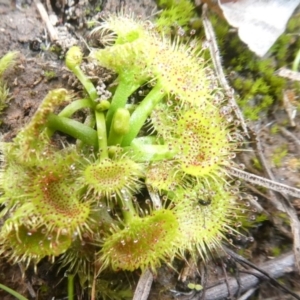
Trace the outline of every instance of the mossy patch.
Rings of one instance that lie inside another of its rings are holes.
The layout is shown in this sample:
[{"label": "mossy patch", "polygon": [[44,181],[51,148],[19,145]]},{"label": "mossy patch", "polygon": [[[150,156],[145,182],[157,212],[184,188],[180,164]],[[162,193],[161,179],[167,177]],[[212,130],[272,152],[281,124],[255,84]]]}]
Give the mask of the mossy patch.
[{"label": "mossy patch", "polygon": [[289,22],[286,31],[279,38],[269,51],[267,58],[260,58],[250,51],[246,45],[241,42],[236,33],[232,31],[227,23],[213,14],[210,18],[216,33],[219,47],[223,58],[223,62],[229,81],[238,94],[239,98],[238,103],[247,119],[254,121],[267,114],[274,103],[279,103],[282,99],[284,89],[294,89],[297,94],[300,90],[300,85],[296,82],[290,82],[286,79],[276,75],[276,71],[283,66],[291,68],[297,51],[300,47],[300,40],[297,35],[300,27],[300,20],[298,15],[293,16]]}]

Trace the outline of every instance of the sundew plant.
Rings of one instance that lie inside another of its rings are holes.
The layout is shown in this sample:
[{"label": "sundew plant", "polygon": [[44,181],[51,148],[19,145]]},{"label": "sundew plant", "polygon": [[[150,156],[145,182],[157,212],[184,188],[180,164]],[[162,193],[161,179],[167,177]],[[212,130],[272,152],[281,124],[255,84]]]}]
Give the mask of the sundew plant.
[{"label": "sundew plant", "polygon": [[[107,269],[132,271],[138,269],[155,271],[164,262],[171,263],[174,257],[187,254],[206,260],[210,254],[219,249],[222,241],[239,226],[243,210],[238,186],[234,184],[226,172],[226,168],[234,165],[233,159],[242,142],[242,135],[210,67],[201,57],[201,46],[195,40],[185,44],[176,38],[172,41],[158,32],[153,24],[124,15],[109,16],[97,29],[105,48],[93,50],[89,57],[96,63],[116,73],[116,87],[110,100],[99,98],[96,88],[81,69],[83,55],[79,47],[71,47],[66,56],[66,65],[77,77],[86,91],[80,100],[65,88],[50,91],[27,126],[22,129],[12,141],[1,143],[1,216],[5,220],[0,233],[1,253],[13,263],[36,264],[45,257],[56,259],[71,272],[85,274],[91,269],[98,273]],[[137,90],[142,90],[144,95],[142,100],[132,103],[128,100]],[[65,134],[70,142],[61,143],[53,136],[57,131]],[[161,202],[152,202],[147,194],[147,190],[161,198]],[[74,117],[78,111],[86,115],[85,122],[80,122]]]}]

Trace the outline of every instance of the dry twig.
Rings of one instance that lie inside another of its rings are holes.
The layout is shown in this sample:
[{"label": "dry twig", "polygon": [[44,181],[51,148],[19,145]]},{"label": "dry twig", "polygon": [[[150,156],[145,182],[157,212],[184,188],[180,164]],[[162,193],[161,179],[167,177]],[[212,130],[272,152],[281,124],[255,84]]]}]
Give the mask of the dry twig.
[{"label": "dry twig", "polygon": [[281,126],[280,125],[279,129],[282,135],[291,140],[295,143],[297,149],[297,153],[300,157],[300,140],[293,134],[288,130],[285,128]]},{"label": "dry twig", "polygon": [[151,289],[151,287],[153,280],[153,275],[149,269],[147,269],[141,276],[140,278],[134,294],[133,300],[147,300]]},{"label": "dry twig", "polygon": [[203,11],[202,15],[206,38],[209,45],[210,55],[214,64],[214,68],[221,86],[224,90],[229,99],[229,103],[233,109],[238,119],[241,123],[244,132],[248,137],[248,131],[242,114],[236,102],[234,95],[234,91],[229,85],[225,77],[223,70],[219,53],[219,50],[213,28],[207,16],[207,4],[203,4]]},{"label": "dry twig", "polygon": [[227,168],[228,173],[237,178],[243,179],[244,180],[250,183],[264,187],[281,193],[286,194],[297,197],[300,197],[300,189],[294,188],[284,184],[255,175],[239,169],[232,167],[231,168]]},{"label": "dry twig", "polygon": [[57,33],[55,29],[51,23],[48,15],[46,10],[44,6],[39,0],[35,0],[35,3],[38,10],[41,16],[41,17],[45,24],[49,33],[50,38],[52,42],[57,40],[58,38],[58,37]]},{"label": "dry twig", "polygon": [[[300,272],[300,223],[295,209],[288,199],[283,195],[278,197],[275,193],[271,191],[271,195],[272,195],[271,199],[273,203],[275,202],[276,207],[281,207],[284,212],[286,212],[290,219],[290,223],[293,235],[293,247],[297,268]],[[268,177],[274,182],[276,182],[273,174],[263,154],[262,146],[259,138],[256,134],[256,143],[254,144],[256,148],[258,157],[263,167],[266,172]],[[293,189],[290,186],[289,189]],[[281,191],[276,191],[279,192]]]},{"label": "dry twig", "polygon": [[[216,285],[211,286],[206,288],[205,300],[219,300],[224,299],[230,294],[227,288],[227,283],[230,288],[231,294],[236,294],[240,290],[241,292],[245,292],[259,284],[262,278],[268,280],[269,278],[265,275],[258,271],[252,268],[251,274],[242,274],[239,279],[240,283],[239,285],[236,278],[231,277],[230,276],[226,285],[225,279],[220,282]],[[260,265],[259,268],[266,274],[274,280],[274,279],[282,276],[286,273],[293,271],[295,262],[293,253],[290,252],[277,258],[268,261]],[[194,296],[191,300],[197,300],[201,299],[199,294]],[[296,299],[300,299],[300,297],[292,293],[292,294]],[[236,255],[231,252],[233,256]],[[243,260],[243,258],[240,259]]]},{"label": "dry twig", "polygon": [[276,72],[278,76],[289,79],[293,81],[300,81],[300,73],[283,67],[284,68],[281,68]]}]

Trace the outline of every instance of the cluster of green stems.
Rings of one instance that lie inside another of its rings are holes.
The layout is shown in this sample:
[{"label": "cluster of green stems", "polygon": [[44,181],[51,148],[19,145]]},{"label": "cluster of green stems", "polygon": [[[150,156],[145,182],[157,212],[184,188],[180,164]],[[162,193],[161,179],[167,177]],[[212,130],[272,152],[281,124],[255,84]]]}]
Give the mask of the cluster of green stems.
[{"label": "cluster of green stems", "polygon": [[[126,151],[132,151],[136,154],[135,161],[151,161],[166,159],[173,157],[175,153],[169,150],[166,145],[157,145],[153,144],[153,138],[149,136],[135,139],[156,105],[163,99],[165,95],[160,84],[156,84],[131,115],[126,106],[128,99],[142,84],[132,83],[127,80],[120,80],[115,92],[110,102],[106,100],[100,100],[95,87],[91,81],[80,68],[80,63],[72,64],[66,62],[67,66],[76,76],[84,87],[87,93],[86,98],[73,101],[67,106],[57,115],[52,113],[48,116],[47,125],[50,136],[56,130],[62,132],[82,141],[86,145],[93,146],[95,150],[99,152],[100,159],[109,158],[109,149],[113,146],[120,146]],[[86,108],[90,109],[92,113],[89,117],[87,124],[81,123],[71,118],[75,112]],[[81,55],[81,50],[77,47],[73,47],[68,51],[66,59],[71,60],[70,56],[75,55]],[[96,125],[96,129],[92,128]]]}]

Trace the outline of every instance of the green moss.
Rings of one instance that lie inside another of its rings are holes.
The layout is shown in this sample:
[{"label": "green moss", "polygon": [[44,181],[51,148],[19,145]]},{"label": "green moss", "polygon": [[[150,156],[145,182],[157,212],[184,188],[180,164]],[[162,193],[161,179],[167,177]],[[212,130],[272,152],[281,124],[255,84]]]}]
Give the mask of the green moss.
[{"label": "green moss", "polygon": [[246,119],[248,119],[252,121],[255,121],[259,119],[268,109],[272,104],[274,100],[273,99],[272,97],[268,95],[262,96],[257,100],[255,99],[255,95],[257,95],[258,91],[257,87],[258,88],[260,83],[258,81],[257,85],[255,85],[254,84],[252,93],[248,93],[247,97],[246,97],[242,99],[238,99],[238,103],[239,105],[243,110],[244,115]]},{"label": "green moss", "polygon": [[281,249],[278,247],[272,247],[270,251],[271,251],[272,255],[272,256],[277,257],[282,253],[282,249]]},{"label": "green moss", "polygon": [[94,28],[97,23],[95,22],[97,21],[91,20],[86,23],[88,29],[90,29]]},{"label": "green moss", "polygon": [[0,113],[7,107],[7,103],[9,99],[9,89],[7,87],[6,83],[0,81]]},{"label": "green moss", "polygon": [[210,18],[217,36],[217,39],[223,59],[224,67],[227,74],[232,73],[235,75],[230,79],[232,85],[238,94],[240,98],[238,102],[244,113],[246,118],[253,120],[257,120],[262,116],[268,113],[271,106],[282,99],[282,91],[287,88],[294,89],[296,93],[300,93],[299,84],[294,82],[288,82],[287,80],[276,75],[276,70],[283,66],[291,67],[297,52],[300,47],[300,40],[297,34],[300,28],[300,19],[296,14],[289,22],[285,33],[279,37],[279,38],[269,51],[269,56],[266,58],[260,58],[250,51],[246,45],[240,40],[235,32],[230,32],[228,24],[213,14]]},{"label": "green moss", "polygon": [[195,15],[194,9],[194,5],[188,0],[158,0],[158,5],[163,9],[156,21],[156,25],[159,30],[165,34],[170,34],[174,28],[176,29],[180,27],[186,30],[190,21]]},{"label": "green moss", "polygon": [[96,12],[101,12],[102,10],[100,5],[96,6],[97,7],[93,10]]},{"label": "green moss", "polygon": [[282,161],[285,156],[286,158],[287,152],[288,154],[287,145],[281,145],[275,149],[274,154],[273,152],[272,162],[275,166],[276,167],[280,167],[282,165]]},{"label": "green moss", "polygon": [[271,134],[275,134],[278,133],[279,129],[278,125],[276,124],[274,125],[270,128],[270,130]]},{"label": "green moss", "polygon": [[257,215],[255,216],[255,220],[247,218],[245,218],[241,219],[242,223],[242,228],[251,228],[255,227],[260,224],[267,220],[268,220],[268,216],[262,213],[262,214]]},{"label": "green moss", "polygon": [[262,170],[263,169],[261,164],[259,160],[255,157],[254,159],[253,157],[252,163],[253,167],[257,169],[258,170]]},{"label": "green moss", "polygon": [[[243,82],[244,82],[242,78],[240,77],[236,78],[233,82],[233,87],[236,89],[243,89]],[[253,82],[248,80],[247,88],[250,88],[252,84],[252,83]]]},{"label": "green moss", "polygon": [[287,25],[287,31],[290,32],[295,32],[298,28],[299,30],[299,22],[297,18],[299,18],[299,13],[297,13],[294,17],[290,19]]},{"label": "green moss", "polygon": [[47,69],[45,72],[44,70],[44,75],[48,81],[56,77],[57,77],[57,75],[55,71],[51,70],[48,71]]},{"label": "green moss", "polygon": [[275,216],[273,217],[275,217],[281,220],[283,225],[290,226],[290,220],[289,216],[284,212],[278,211],[276,212],[271,213]]},{"label": "green moss", "polygon": [[16,58],[18,54],[17,52],[8,52],[7,54],[3,56],[0,60],[0,77],[1,79],[5,71],[15,63],[16,59]]},{"label": "green moss", "polygon": [[[8,103],[10,99],[9,94],[9,89],[4,79],[3,80],[4,73],[8,68],[14,65],[18,54],[17,52],[8,52],[7,54],[3,56],[0,60],[0,115],[5,108],[6,108]],[[0,119],[0,125],[2,121]]]},{"label": "green moss", "polygon": [[128,285],[127,286],[123,283],[118,281],[117,283],[111,280],[97,279],[96,283],[96,287],[97,293],[100,298],[104,300],[128,300],[132,299],[133,295],[132,291]]},{"label": "green moss", "polygon": [[[10,99],[9,94],[9,89],[6,82],[3,77],[6,70],[14,65],[16,61],[17,55],[18,57],[18,52],[12,51],[13,52],[9,52],[3,56],[0,60],[0,115],[2,112],[7,106]],[[0,118],[0,123],[1,125],[2,121]]]}]

